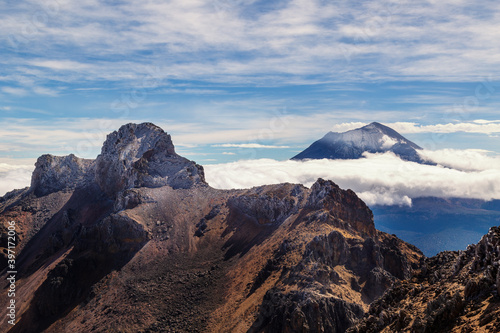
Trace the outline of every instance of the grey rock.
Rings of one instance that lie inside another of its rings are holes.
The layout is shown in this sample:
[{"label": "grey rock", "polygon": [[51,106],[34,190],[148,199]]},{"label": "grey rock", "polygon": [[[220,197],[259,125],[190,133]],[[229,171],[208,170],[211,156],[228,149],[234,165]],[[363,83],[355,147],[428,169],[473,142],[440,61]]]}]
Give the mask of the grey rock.
[{"label": "grey rock", "polygon": [[326,296],[304,291],[294,291],[289,293],[273,288],[267,292],[261,305],[259,315],[248,332],[325,332],[338,333],[343,332],[360,318],[363,316],[363,310],[360,305],[351,303],[332,296]]},{"label": "grey rock", "polygon": [[159,187],[167,185],[173,188],[190,188],[196,185],[206,185],[203,168],[195,163],[176,154],[170,135],[155,125],[150,123],[130,124],[122,126],[119,130],[109,134],[102,148],[101,154],[96,158],[96,169],[95,180],[104,192],[113,197],[119,192],[133,187]]},{"label": "grey rock", "polygon": [[47,154],[39,157],[35,165],[35,169],[32,175],[31,184],[31,190],[38,196],[46,195],[57,191],[73,189],[82,184],[86,181],[86,176],[93,167],[93,161],[91,160],[79,158],[72,154],[67,156],[55,156]]}]

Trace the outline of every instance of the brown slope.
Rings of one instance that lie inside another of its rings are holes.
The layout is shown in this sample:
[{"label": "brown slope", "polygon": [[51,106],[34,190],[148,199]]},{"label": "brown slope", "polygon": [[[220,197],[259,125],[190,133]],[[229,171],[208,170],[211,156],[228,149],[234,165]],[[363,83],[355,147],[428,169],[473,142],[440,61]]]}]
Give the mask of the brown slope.
[{"label": "brown slope", "polygon": [[[72,179],[64,179],[46,193],[32,190],[18,195],[1,216],[21,221],[21,207],[27,207],[35,214],[26,230],[35,230],[36,214],[41,211],[48,212],[44,224],[31,238],[25,238],[19,246],[24,248],[19,258],[18,305],[18,323],[9,332],[222,332],[342,332],[362,316],[368,305],[395,281],[409,278],[413,269],[418,268],[423,257],[417,249],[392,236],[376,231],[371,211],[353,192],[342,190],[332,182],[320,180],[310,189],[294,184],[271,185],[245,190],[222,191],[210,188],[204,181],[202,168],[176,155],[169,137],[152,124],[126,125],[108,137],[103,152],[95,164],[84,163],[88,168],[81,168],[81,162],[72,158],[63,158],[66,167],[78,166],[78,184],[68,184]],[[46,208],[54,200],[54,209]],[[3,332],[10,328],[2,323]],[[43,180],[43,172],[36,178]]]}]

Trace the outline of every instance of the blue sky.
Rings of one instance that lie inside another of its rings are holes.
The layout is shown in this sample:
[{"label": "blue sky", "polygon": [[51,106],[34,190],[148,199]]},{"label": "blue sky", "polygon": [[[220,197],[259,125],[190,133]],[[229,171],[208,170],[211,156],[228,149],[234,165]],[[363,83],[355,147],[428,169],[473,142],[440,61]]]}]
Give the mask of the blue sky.
[{"label": "blue sky", "polygon": [[106,135],[126,122],[154,122],[171,134],[179,153],[202,164],[209,164],[259,158],[288,159],[330,130],[343,131],[374,121],[383,122],[427,149],[481,149],[499,153],[500,117],[500,3],[496,1],[355,1],[292,0],[288,1],[218,0],[128,1],[10,0],[0,3],[0,163],[7,165],[30,165],[42,153],[63,154],[74,153],[80,157],[95,158]]}]

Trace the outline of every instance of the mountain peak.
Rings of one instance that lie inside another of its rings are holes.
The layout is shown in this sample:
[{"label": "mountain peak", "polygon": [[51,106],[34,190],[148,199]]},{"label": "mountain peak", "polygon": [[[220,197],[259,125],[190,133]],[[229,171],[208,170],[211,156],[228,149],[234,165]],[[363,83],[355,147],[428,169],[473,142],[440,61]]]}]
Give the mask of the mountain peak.
[{"label": "mountain peak", "polygon": [[57,191],[73,189],[95,183],[109,196],[115,197],[118,192],[135,187],[159,187],[168,185],[173,188],[188,188],[198,185],[206,185],[203,167],[177,154],[170,136],[162,129],[152,123],[144,123],[140,124],[128,123],[108,135],[101,150],[101,154],[94,160],[79,158],[72,154],[67,156],[42,155],[38,159],[32,176],[31,189],[37,196],[43,196]]},{"label": "mountain peak", "polygon": [[82,184],[88,171],[92,169],[93,161],[91,160],[79,158],[72,154],[65,156],[57,156],[46,154],[39,157],[35,165],[35,169],[32,175],[31,184],[31,190],[38,196],[43,196],[58,191],[72,189]]},{"label": "mountain peak", "polygon": [[159,127],[151,123],[135,124],[131,123],[122,126],[119,130],[109,134],[103,146],[101,154],[96,158],[96,182],[107,195],[113,195],[118,192],[133,187],[158,187],[167,185],[176,188],[188,188],[197,184],[205,184],[203,168],[195,163],[176,154],[174,146],[170,136]]},{"label": "mountain peak", "polygon": [[321,139],[315,142],[304,151],[292,158],[296,160],[309,159],[321,159],[325,158],[332,159],[355,159],[362,158],[364,152],[375,153],[381,153],[391,151],[401,158],[405,160],[423,163],[417,151],[422,148],[404,137],[391,128],[377,122],[373,122],[360,128],[348,131],[343,133],[329,132]]}]

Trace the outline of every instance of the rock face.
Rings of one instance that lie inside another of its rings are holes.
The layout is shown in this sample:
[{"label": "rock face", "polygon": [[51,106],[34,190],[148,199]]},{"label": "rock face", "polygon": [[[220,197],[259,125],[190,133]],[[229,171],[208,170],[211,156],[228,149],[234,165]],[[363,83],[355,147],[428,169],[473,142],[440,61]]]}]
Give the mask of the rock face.
[{"label": "rock face", "polygon": [[361,128],[349,131],[343,133],[329,132],[321,139],[315,142],[301,153],[292,158],[293,160],[314,159],[357,159],[362,158],[364,152],[375,153],[392,152],[401,158],[405,160],[421,163],[427,163],[420,158],[417,150],[423,149],[392,129],[377,122],[374,122]]},{"label": "rock face", "polygon": [[37,196],[42,196],[51,193],[63,190],[71,190],[81,185],[85,180],[85,176],[93,167],[93,161],[79,158],[72,154],[67,156],[61,157],[46,154],[39,157],[35,165],[35,169],[32,176],[31,184],[31,188]]},{"label": "rock face", "polygon": [[195,163],[176,154],[170,136],[160,128],[150,123],[145,123],[140,125],[132,124],[122,126],[119,130],[109,134],[103,146],[101,154],[96,158],[96,181],[103,191],[111,195],[129,188],[138,187],[159,187],[167,185],[176,188],[189,188],[197,184],[205,184],[203,168]]},{"label": "rock face", "polygon": [[466,251],[454,252],[443,252],[432,258],[428,258],[420,271],[410,280],[395,283],[382,297],[374,302],[363,320],[347,331],[351,333],[363,332],[497,332],[500,325],[500,303],[498,286],[500,270],[500,227],[492,227],[478,244],[469,246]]},{"label": "rock face", "polygon": [[[17,323],[13,328],[2,322],[0,331],[19,332],[109,332],[343,332],[363,316],[370,304],[395,282],[410,278],[413,271],[422,267],[424,258],[419,250],[395,237],[376,230],[370,209],[350,190],[342,190],[331,181],[319,179],[310,189],[298,184],[268,185],[245,190],[218,190],[206,185],[201,166],[176,154],[170,136],[153,124],[126,125],[108,136],[96,161],[82,160],[73,156],[61,157],[44,156],[39,159],[30,190],[13,191],[0,202],[0,217],[3,247],[9,221],[15,221],[19,236],[17,264]],[[0,315],[4,316],[8,298],[1,296]]]}]

